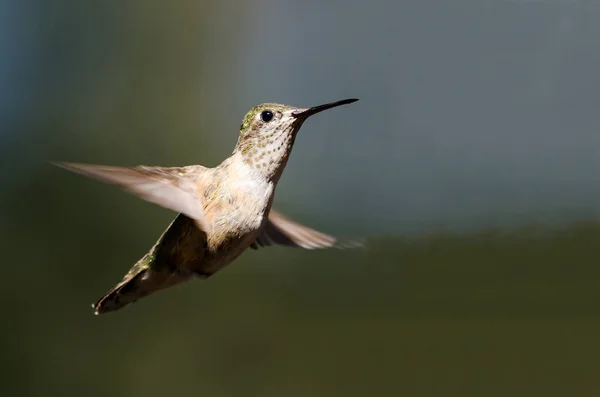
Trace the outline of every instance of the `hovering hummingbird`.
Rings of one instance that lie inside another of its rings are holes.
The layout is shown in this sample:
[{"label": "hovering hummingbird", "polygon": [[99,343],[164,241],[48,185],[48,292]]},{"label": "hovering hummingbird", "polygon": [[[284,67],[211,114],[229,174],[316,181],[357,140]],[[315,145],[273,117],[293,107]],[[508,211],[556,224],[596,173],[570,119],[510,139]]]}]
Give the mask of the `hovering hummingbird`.
[{"label": "hovering hummingbird", "polygon": [[[240,128],[240,135],[232,155],[214,168],[193,165],[181,167],[119,167],[72,163],[56,163],[60,167],[122,187],[143,199],[179,213],[151,250],[138,261],[117,285],[92,305],[96,315],[117,310],[157,291],[196,278],[207,278],[234,260],[247,249],[279,245],[309,249],[342,246],[336,238],[296,223],[271,209],[276,185],[286,165],[297,134],[305,120],[312,115],[337,106],[353,103],[359,99],[347,99],[309,108],[300,108],[278,104],[261,104],[251,109],[244,118]],[[349,243],[345,246],[356,246],[361,244]]]}]

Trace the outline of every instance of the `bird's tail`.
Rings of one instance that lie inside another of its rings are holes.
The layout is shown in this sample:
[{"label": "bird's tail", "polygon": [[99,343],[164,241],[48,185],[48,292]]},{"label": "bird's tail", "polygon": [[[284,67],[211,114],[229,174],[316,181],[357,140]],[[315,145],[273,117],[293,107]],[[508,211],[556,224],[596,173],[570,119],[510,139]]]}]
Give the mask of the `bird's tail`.
[{"label": "bird's tail", "polygon": [[109,291],[92,306],[97,315],[117,310],[142,298],[162,289],[181,283],[190,279],[190,277],[182,274],[171,268],[163,266],[152,266],[155,260],[155,257],[152,250],[136,263],[124,277],[122,281]]}]

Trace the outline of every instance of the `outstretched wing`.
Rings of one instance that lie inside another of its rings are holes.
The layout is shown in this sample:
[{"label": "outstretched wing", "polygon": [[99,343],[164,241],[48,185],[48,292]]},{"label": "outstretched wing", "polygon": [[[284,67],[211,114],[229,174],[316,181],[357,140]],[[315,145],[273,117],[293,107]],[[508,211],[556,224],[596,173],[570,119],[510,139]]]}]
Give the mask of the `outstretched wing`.
[{"label": "outstretched wing", "polygon": [[195,220],[199,227],[203,230],[208,230],[202,207],[201,196],[197,194],[198,189],[197,180],[202,168],[198,166],[180,167],[149,167],[145,166],[131,167],[120,167],[75,163],[55,163],[56,165],[71,171],[109,183],[118,185],[145,200],[174,211],[182,213]]},{"label": "outstretched wing", "polygon": [[350,242],[340,243],[337,238],[299,224],[285,217],[276,211],[271,210],[268,216],[268,220],[266,225],[257,239],[250,247],[254,249],[275,245],[293,247],[298,247],[306,249],[313,249],[334,247],[339,248],[350,248],[362,246],[362,242]]}]

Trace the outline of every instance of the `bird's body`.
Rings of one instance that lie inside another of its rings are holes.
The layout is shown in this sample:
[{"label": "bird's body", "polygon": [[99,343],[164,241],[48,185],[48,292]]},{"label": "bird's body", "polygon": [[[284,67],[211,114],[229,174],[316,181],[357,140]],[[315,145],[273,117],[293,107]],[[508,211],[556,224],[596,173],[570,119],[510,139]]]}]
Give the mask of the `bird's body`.
[{"label": "bird's body", "polygon": [[322,110],[355,101],[347,100],[308,109],[301,109],[283,105],[267,104],[256,106],[246,116],[243,122],[238,143],[232,155],[215,168],[209,168],[197,165],[182,167],[115,167],[68,163],[59,164],[64,168],[122,186],[144,199],[180,213],[149,252],[136,263],[120,282],[94,305],[97,314],[116,310],[154,292],[197,277],[206,278],[230,263],[250,247],[255,248],[271,245],[296,246],[306,248],[330,247],[336,244],[335,238],[298,224],[271,210],[276,185],[284,169],[298,131],[307,117]]}]

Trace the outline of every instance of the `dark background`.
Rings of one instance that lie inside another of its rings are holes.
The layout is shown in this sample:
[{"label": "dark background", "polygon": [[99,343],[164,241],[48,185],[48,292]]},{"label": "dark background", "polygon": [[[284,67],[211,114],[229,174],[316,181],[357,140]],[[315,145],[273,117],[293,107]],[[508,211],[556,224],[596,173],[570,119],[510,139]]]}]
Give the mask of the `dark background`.
[{"label": "dark background", "polygon": [[[598,256],[600,237],[600,115],[600,3],[590,0],[436,0],[319,2],[315,1],[60,1],[7,1],[0,3],[0,243],[3,264],[0,393],[4,396],[247,396],[508,396],[594,396],[600,392],[600,302]],[[305,124],[278,190],[276,207],[300,222],[339,236],[369,238],[366,250],[314,251],[274,248],[249,252],[209,281],[190,283],[152,296],[111,315],[96,317],[89,305],[120,280],[125,271],[150,248],[175,215],[111,187],[49,166],[47,161],[58,160],[120,165],[216,165],[232,151],[243,114],[261,101],[309,106],[348,97],[360,97],[360,102],[319,115]]]}]

